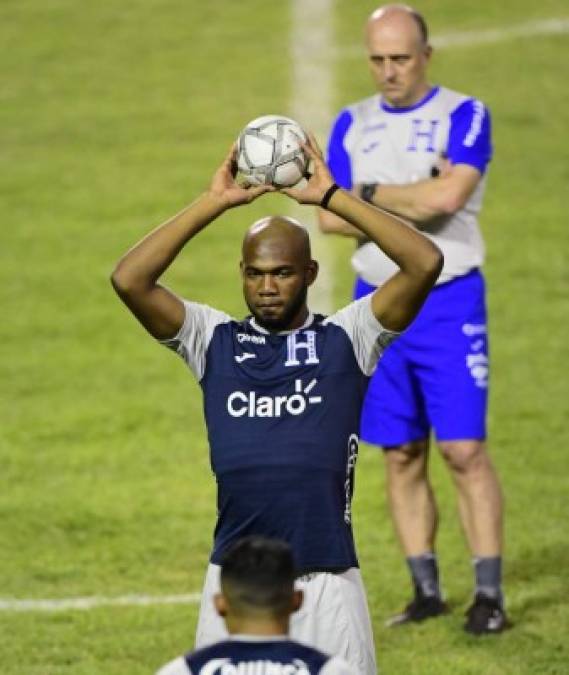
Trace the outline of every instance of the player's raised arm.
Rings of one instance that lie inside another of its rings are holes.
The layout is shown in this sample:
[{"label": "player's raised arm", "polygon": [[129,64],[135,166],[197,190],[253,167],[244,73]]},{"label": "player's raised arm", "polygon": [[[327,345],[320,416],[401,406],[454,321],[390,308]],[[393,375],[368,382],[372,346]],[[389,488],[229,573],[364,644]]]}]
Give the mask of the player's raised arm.
[{"label": "player's raised arm", "polygon": [[120,259],[111,276],[112,284],[119,296],[150,334],[159,339],[166,339],[174,336],[184,323],[184,307],[180,298],[157,281],[177,256],[186,243],[210,223],[228,209],[242,204],[249,203],[265,192],[275,190],[271,186],[245,187],[235,183],[235,145],[214,175],[208,190],[187,207],[154,230],[139,242]]},{"label": "player's raised arm", "polygon": [[319,205],[347,221],[375,243],[400,267],[399,271],[374,293],[372,299],[372,311],[385,328],[395,331],[404,330],[413,320],[439,275],[443,264],[443,256],[437,246],[419,232],[399,219],[365,202],[340,188],[334,183],[313,137],[305,149],[313,163],[313,173],[304,188],[283,189],[282,191],[300,203]]}]

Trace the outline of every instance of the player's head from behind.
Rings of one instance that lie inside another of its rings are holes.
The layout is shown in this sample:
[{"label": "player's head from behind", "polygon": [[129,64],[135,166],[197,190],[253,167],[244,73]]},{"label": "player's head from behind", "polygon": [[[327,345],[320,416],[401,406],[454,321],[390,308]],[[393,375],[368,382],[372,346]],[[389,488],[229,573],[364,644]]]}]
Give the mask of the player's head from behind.
[{"label": "player's head from behind", "polygon": [[214,597],[217,612],[223,617],[230,633],[288,633],[289,616],[299,608],[302,602],[302,592],[294,589],[295,567],[291,548],[284,542],[257,536],[250,536],[237,541],[225,552],[221,565],[221,592]]},{"label": "player's head from behind", "polygon": [[307,302],[307,290],[317,277],[318,265],[311,257],[310,241],[307,230],[294,219],[280,216],[270,216],[262,219],[254,223],[245,234],[242,249],[241,271],[244,297],[250,311],[259,325],[271,331],[289,330],[301,327],[308,315]]},{"label": "player's head from behind", "polygon": [[428,41],[428,29],[425,21],[421,14],[411,7],[400,4],[389,4],[376,9],[370,16],[366,24],[365,36],[371,72],[377,88],[383,95],[389,105],[400,108],[414,105],[422,99],[428,91],[427,68],[433,50]]}]

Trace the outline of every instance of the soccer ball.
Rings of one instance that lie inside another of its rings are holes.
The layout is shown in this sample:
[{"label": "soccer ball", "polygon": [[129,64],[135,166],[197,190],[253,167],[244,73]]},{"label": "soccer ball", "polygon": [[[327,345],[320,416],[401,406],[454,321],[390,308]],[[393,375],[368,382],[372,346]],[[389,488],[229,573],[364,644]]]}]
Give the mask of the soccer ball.
[{"label": "soccer ball", "polygon": [[299,182],[306,172],[308,159],[300,144],[308,139],[306,134],[297,122],[289,118],[278,115],[267,115],[258,118],[247,124],[240,134],[237,143],[237,168],[249,184],[256,185],[271,184],[277,187],[290,187]]}]

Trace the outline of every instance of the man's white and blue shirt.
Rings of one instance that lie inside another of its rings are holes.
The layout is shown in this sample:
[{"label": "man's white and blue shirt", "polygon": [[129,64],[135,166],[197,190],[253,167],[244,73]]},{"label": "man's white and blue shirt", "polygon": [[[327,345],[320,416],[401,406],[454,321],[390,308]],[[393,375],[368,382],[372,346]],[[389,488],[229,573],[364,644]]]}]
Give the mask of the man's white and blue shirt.
[{"label": "man's white and blue shirt", "polygon": [[252,533],[282,539],[291,545],[299,572],[315,570],[340,570],[358,566],[351,526],[351,505],[361,409],[368,382],[385,347],[396,337],[381,326],[371,311],[371,297],[363,298],[327,317],[310,314],[304,326],[292,331],[270,334],[249,317],[239,322],[223,312],[201,304],[185,301],[185,322],[175,338],[163,342],[183,358],[201,385],[212,466],[218,485],[218,516],[211,562],[219,564],[224,551],[235,540]]},{"label": "man's white and blue shirt", "polygon": [[[466,164],[478,170],[483,177],[463,208],[451,215],[421,226],[422,231],[436,243],[444,254],[445,264],[437,283],[443,283],[481,266],[484,260],[485,250],[478,223],[485,185],[485,174],[492,154],[490,113],[481,101],[438,85],[432,88],[424,98],[413,106],[393,108],[378,94],[346,107],[337,117],[330,136],[328,148],[328,164],[337,183],[349,190],[354,184],[373,183],[388,185],[405,185],[429,178],[440,157],[445,155],[453,165]],[[379,286],[397,270],[396,266],[375,244],[369,243],[359,247],[352,259],[354,270],[369,284]]]}]

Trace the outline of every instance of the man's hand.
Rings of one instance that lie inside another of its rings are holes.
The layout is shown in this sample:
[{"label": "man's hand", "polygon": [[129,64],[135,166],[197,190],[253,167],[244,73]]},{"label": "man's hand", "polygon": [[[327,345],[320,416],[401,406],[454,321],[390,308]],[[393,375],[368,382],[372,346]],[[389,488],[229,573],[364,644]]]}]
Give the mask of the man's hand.
[{"label": "man's hand", "polygon": [[301,204],[311,204],[320,205],[324,196],[328,190],[334,183],[334,181],[324,161],[321,151],[313,134],[308,134],[309,141],[303,144],[303,148],[312,163],[312,174],[308,174],[306,184],[300,188],[283,188],[279,190]]},{"label": "man's hand", "polygon": [[209,189],[209,194],[220,201],[224,208],[231,208],[243,204],[252,202],[262,194],[275,191],[275,187],[271,185],[250,186],[246,183],[241,185],[235,181],[235,177],[237,173],[236,159],[237,151],[237,144],[234,142],[229,153],[213,176]]}]

